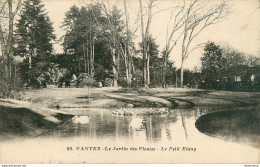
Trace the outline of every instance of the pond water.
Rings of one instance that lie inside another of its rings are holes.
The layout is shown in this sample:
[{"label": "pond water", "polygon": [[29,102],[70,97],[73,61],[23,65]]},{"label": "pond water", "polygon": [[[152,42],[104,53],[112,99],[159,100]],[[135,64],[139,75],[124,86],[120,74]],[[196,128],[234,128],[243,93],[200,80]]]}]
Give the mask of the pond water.
[{"label": "pond water", "polygon": [[[212,137],[204,134],[198,131],[195,126],[195,122],[200,116],[211,112],[210,110],[197,108],[189,109],[172,109],[170,114],[157,116],[152,115],[148,116],[116,116],[112,114],[112,110],[94,108],[92,109],[67,109],[66,111],[77,116],[60,126],[41,135],[36,138],[22,139],[2,144],[1,149],[6,151],[7,154],[1,154],[4,160],[12,160],[12,158],[7,156],[8,153],[14,155],[16,162],[39,163],[111,163],[205,163],[254,163],[258,162],[259,154],[259,149],[253,147],[246,143],[232,139],[226,139],[219,137]],[[91,147],[96,147],[100,149],[94,151]],[[135,152],[129,150],[132,148],[137,148]],[[35,159],[29,156],[39,157]]]},{"label": "pond water", "polygon": [[111,110],[99,109],[90,109],[87,112],[86,109],[80,110],[71,109],[66,111],[78,116],[78,118],[86,119],[88,121],[79,122],[81,121],[72,121],[76,119],[74,118],[66,122],[65,124],[43,135],[48,136],[60,138],[73,137],[84,137],[92,139],[96,138],[100,138],[107,139],[105,138],[136,141],[153,142],[160,142],[182,140],[188,140],[193,137],[194,133],[197,135],[201,134],[195,127],[195,121],[202,115],[209,112],[207,109],[172,110],[170,114],[162,115],[136,116],[117,116],[112,114]]}]

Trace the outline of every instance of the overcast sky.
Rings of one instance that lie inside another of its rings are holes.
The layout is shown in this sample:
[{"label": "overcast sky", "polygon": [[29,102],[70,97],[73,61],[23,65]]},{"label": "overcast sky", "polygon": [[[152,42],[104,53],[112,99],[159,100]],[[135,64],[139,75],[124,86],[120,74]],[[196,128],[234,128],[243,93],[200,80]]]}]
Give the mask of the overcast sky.
[{"label": "overcast sky", "polygon": [[[257,56],[259,56],[260,48],[259,49],[260,43],[260,9],[256,9],[260,6],[259,0],[234,0],[229,2],[233,5],[234,13],[222,22],[212,26],[203,31],[198,38],[193,42],[200,43],[209,41],[213,41],[220,45],[227,45],[243,52]],[[74,4],[78,6],[83,5],[79,0],[42,0],[45,5],[45,9],[49,12],[49,16],[52,22],[58,39],[63,35],[64,35],[65,31],[60,28],[62,22],[65,16],[66,11]],[[154,16],[152,21],[151,30],[152,35],[156,38],[157,45],[160,45],[160,50],[162,50],[165,45],[166,31],[167,24],[169,20],[169,11],[164,11]],[[201,66],[200,59],[202,55],[202,50],[198,49],[191,54],[188,58],[184,67],[192,69],[195,66]],[[138,10],[139,4],[137,0],[130,0],[130,4],[128,9],[130,13],[130,22],[134,24]],[[170,59],[176,62],[174,63],[178,68],[180,65],[180,45],[177,45],[172,53],[171,52]],[[159,4],[157,9],[165,9],[172,5],[173,1],[171,0],[162,0]],[[62,53],[62,48],[59,44],[55,44],[55,53]],[[136,33],[138,43],[140,40],[141,32],[138,30]],[[122,8],[122,2],[118,1],[117,0],[118,8]]]}]

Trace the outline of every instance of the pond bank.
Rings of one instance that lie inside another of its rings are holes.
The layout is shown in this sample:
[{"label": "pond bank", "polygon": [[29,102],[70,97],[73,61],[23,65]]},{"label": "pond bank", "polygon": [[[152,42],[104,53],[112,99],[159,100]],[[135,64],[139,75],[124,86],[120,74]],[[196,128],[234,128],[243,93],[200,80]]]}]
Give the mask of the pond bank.
[{"label": "pond bank", "polygon": [[196,128],[201,132],[206,134],[210,136],[222,138],[227,140],[231,139],[233,141],[240,142],[244,142],[248,143],[254,147],[259,148],[260,132],[260,112],[260,108],[259,106],[257,107],[247,107],[247,110],[239,108],[226,110],[223,111],[206,114],[201,116],[195,123]]},{"label": "pond bank", "polygon": [[20,101],[12,99],[0,99],[0,140],[7,140],[19,137],[25,137],[36,136],[48,131],[64,123],[74,116],[61,111],[47,108],[43,107],[43,106],[28,102]]}]

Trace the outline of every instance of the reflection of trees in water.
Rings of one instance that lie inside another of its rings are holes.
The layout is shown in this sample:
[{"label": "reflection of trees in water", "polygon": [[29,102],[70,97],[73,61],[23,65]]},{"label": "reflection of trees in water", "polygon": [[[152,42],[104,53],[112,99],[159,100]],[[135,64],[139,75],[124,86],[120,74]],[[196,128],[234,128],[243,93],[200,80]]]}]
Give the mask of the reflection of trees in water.
[{"label": "reflection of trees in water", "polygon": [[163,128],[165,128],[165,132],[168,140],[172,140],[172,136],[170,128],[169,128],[171,123],[173,123],[177,121],[177,119],[176,115],[168,115],[166,116],[150,116],[146,117],[146,137],[148,141],[158,141],[162,139],[162,132]]},{"label": "reflection of trees in water", "polygon": [[90,115],[90,120],[91,120],[93,121],[90,121],[89,128],[89,134],[90,138],[96,138],[97,136],[97,132],[96,134],[97,130],[97,123],[96,125],[97,120],[100,120],[101,119],[101,115]]},{"label": "reflection of trees in water", "polygon": [[164,122],[164,126],[166,131],[167,139],[171,141],[172,139],[171,132],[169,128],[169,124],[168,119],[164,119],[163,124]]},{"label": "reflection of trees in water", "polygon": [[196,118],[196,119],[202,115],[203,115],[208,112],[206,109],[202,108],[193,108],[191,109],[181,109],[177,110],[177,112],[185,116],[185,118],[192,118],[192,117]]},{"label": "reflection of trees in water", "polygon": [[184,115],[189,118],[191,117],[195,117],[193,118],[197,119],[201,116],[209,112],[208,109],[199,107],[197,108],[195,108],[191,110],[187,110],[186,113],[188,114]]},{"label": "reflection of trees in water", "polygon": [[[60,137],[65,137],[78,136],[82,135],[87,134],[87,133],[89,130],[89,125],[77,124],[72,123],[72,120],[71,122],[67,122],[67,123],[50,132],[52,135],[56,135]],[[84,128],[84,132],[83,130]]]},{"label": "reflection of trees in water", "polygon": [[73,132],[75,136],[77,136],[81,135],[81,131],[80,128],[81,130],[81,125],[79,124],[75,124],[75,126],[73,126],[72,132]]},{"label": "reflection of trees in water", "polygon": [[59,135],[61,136],[68,137],[74,135],[74,136],[78,136],[83,135],[88,136],[91,138],[96,138],[108,136],[114,136],[117,138],[119,138],[123,136],[129,136],[129,117],[115,117],[109,114],[105,114],[103,112],[99,113],[91,113],[89,116],[90,120],[89,124],[84,125],[80,124],[73,124],[69,123],[68,125],[62,127],[59,131]]},{"label": "reflection of trees in water", "polygon": [[152,116],[148,116],[150,117],[146,117],[146,137],[148,141],[152,141],[153,139],[153,128],[152,123],[153,119],[152,121]]},{"label": "reflection of trees in water", "polygon": [[115,129],[116,127],[115,132],[115,137],[118,138],[119,138],[119,129],[120,125],[118,124],[120,124],[119,119],[117,116],[115,119],[115,125],[116,123]]},{"label": "reflection of trees in water", "polygon": [[181,113],[182,121],[182,125],[184,129],[186,139],[188,139],[188,135],[186,127],[185,116],[184,112]]},{"label": "reflection of trees in water", "polygon": [[124,137],[129,136],[129,119],[131,118],[127,117],[121,117],[115,116],[114,119],[115,119],[116,127],[115,132],[116,138]]},{"label": "reflection of trees in water", "polygon": [[178,114],[174,113],[172,114],[171,114],[164,118],[166,119],[162,119],[165,121],[163,121],[164,125],[166,131],[167,139],[171,141],[172,139],[172,134],[170,129],[170,125],[174,123],[179,119],[177,119],[177,115]]},{"label": "reflection of trees in water", "polygon": [[201,108],[196,108],[192,109],[186,109],[176,110],[180,115],[181,116],[182,126],[183,127],[186,139],[188,139],[188,135],[186,123],[186,119],[190,119],[191,118],[196,120],[201,116],[209,112],[208,111],[208,110],[204,108],[203,109]]},{"label": "reflection of trees in water", "polygon": [[[166,140],[171,140],[175,135],[171,128],[179,118],[181,122],[185,135],[186,139],[188,139],[188,135],[186,123],[187,119],[191,118],[196,119],[207,112],[207,110],[198,108],[194,108],[193,110],[189,109],[175,109],[170,111],[172,112],[168,115],[154,116],[155,115],[147,116],[143,117],[146,121],[144,128],[137,129],[130,128],[130,124],[134,117],[127,116],[125,117],[114,116],[110,113],[102,112],[94,112],[89,115],[90,120],[89,124],[85,125],[68,123],[68,124],[60,128],[58,135],[63,137],[78,136],[82,135],[83,136],[88,136],[91,138],[114,137],[117,139],[124,138],[124,137],[133,138],[140,135],[145,135],[148,141],[157,141],[161,140],[165,137]],[[139,118],[142,120],[142,117],[138,117]],[[141,132],[140,130],[145,130]]]},{"label": "reflection of trees in water", "polygon": [[113,117],[109,115],[103,115],[102,118],[103,116],[102,120],[100,115],[95,115],[93,118],[92,122],[96,125],[96,126],[95,130],[93,125],[91,128],[96,131],[97,138],[98,137],[99,137],[111,135],[115,135],[116,127],[116,123],[114,119],[113,121]]}]

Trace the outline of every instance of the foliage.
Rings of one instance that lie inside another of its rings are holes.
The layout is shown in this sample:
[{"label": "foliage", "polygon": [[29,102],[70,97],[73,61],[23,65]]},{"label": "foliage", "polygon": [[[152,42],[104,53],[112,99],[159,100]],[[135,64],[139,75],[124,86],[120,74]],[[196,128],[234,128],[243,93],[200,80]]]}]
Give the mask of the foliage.
[{"label": "foliage", "polygon": [[56,39],[55,38],[53,31],[52,22],[51,24],[50,19],[47,15],[47,13],[44,9],[44,5],[42,3],[41,5],[41,0],[27,0],[24,4],[24,5],[21,11],[20,18],[17,23],[16,26],[17,27],[16,32],[17,33],[16,38],[16,44],[17,46],[15,52],[17,54],[26,56],[31,55],[37,59],[35,60],[46,60],[47,56],[49,56],[53,49],[52,43],[51,42]]},{"label": "foliage", "polygon": [[50,66],[50,60],[51,54],[53,49],[52,42],[55,38],[53,31],[52,23],[51,23],[46,11],[44,10],[44,6],[41,2],[41,0],[28,0],[24,2],[23,7],[21,11],[20,17],[16,25],[17,29],[16,28],[15,45],[14,54],[22,56],[27,57],[27,62],[23,62],[23,68],[22,75],[24,83],[28,83],[32,86],[36,88],[40,88],[40,84],[39,77],[42,75],[46,75]]},{"label": "foliage", "polygon": [[218,88],[219,85],[218,84],[221,78],[221,72],[223,69],[223,62],[222,51],[220,47],[216,45],[212,42],[208,42],[205,47],[203,57],[201,58],[202,62],[202,73],[206,88]]},{"label": "foliage", "polygon": [[[119,50],[119,44],[123,39],[123,23],[121,19],[122,15],[118,9],[114,7],[110,13],[105,13],[101,5],[88,5],[87,7],[83,6],[80,8],[73,6],[70,9],[66,14],[63,25],[67,30],[63,43],[65,53],[72,55],[64,57],[70,57],[70,61],[76,63],[70,68],[74,73],[78,75],[81,73],[87,73],[92,76],[94,76],[95,80],[104,82],[105,78],[112,77],[112,68],[114,65],[111,53],[111,45],[115,47],[111,40],[113,38],[118,45],[116,47],[118,56],[122,53]],[[72,49],[72,53],[68,52]],[[119,56],[117,59],[119,60]]]},{"label": "foliage", "polygon": [[98,85],[98,84],[94,78],[90,77],[86,78],[84,78],[80,83],[80,87],[87,87],[85,86],[90,87],[97,87]]},{"label": "foliage", "polygon": [[113,80],[109,78],[105,78],[104,83],[103,85],[107,87],[112,87],[113,85]]},{"label": "foliage", "polygon": [[[201,73],[197,71],[193,71],[188,69],[184,69],[184,76],[183,85],[186,87],[193,88],[197,88],[201,85],[199,85],[201,82]],[[179,68],[176,72],[177,76],[176,74],[177,80],[177,86],[180,85],[180,80],[179,82],[180,74],[180,70]],[[174,85],[176,86],[175,83]]]},{"label": "foliage", "polygon": [[0,96],[3,97],[8,97],[13,94],[12,93],[13,91],[17,91],[17,88],[18,84],[16,84],[18,79],[16,69],[17,63],[14,61],[15,57],[13,53],[14,35],[14,27],[15,17],[20,8],[21,4],[21,0],[14,1],[12,0],[4,0],[0,2],[0,39],[1,49],[0,54],[1,52],[0,64],[1,68],[0,69],[0,75],[1,79],[0,86]]},{"label": "foliage", "polygon": [[[159,45],[156,44],[155,39],[151,36],[152,35],[148,36],[145,42],[146,42],[145,46],[150,49],[147,49],[147,59],[149,59],[149,73],[150,77],[151,83],[150,83],[153,87],[156,83],[156,79],[157,81],[160,77],[159,78],[159,73],[156,73],[156,71],[160,68],[161,60],[159,57]],[[140,50],[138,50],[139,53],[143,53],[144,46],[144,43],[140,42],[142,43],[139,43]],[[142,70],[143,70],[143,61],[142,64],[139,64],[139,69]],[[146,71],[147,72],[148,74],[148,71]]]},{"label": "foliage", "polygon": [[202,72],[201,70],[203,81],[200,86],[203,88],[226,89],[230,90],[235,89],[250,89],[254,87],[257,88],[257,83],[258,77],[256,77],[256,80],[253,80],[252,77],[258,76],[260,65],[258,58],[246,55],[232,48],[226,47],[221,47],[216,45],[212,42],[208,42],[204,49],[204,53],[202,59]]}]

